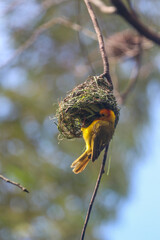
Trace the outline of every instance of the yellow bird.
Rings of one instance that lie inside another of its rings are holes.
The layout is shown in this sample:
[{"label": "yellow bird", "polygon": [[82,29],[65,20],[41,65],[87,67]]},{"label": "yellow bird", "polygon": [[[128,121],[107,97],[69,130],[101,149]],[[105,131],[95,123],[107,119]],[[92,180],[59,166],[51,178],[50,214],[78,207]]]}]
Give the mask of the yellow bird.
[{"label": "yellow bird", "polygon": [[90,160],[95,161],[99,156],[101,152],[110,141],[113,135],[115,126],[115,119],[116,117],[113,111],[108,109],[101,109],[99,113],[99,115],[89,126],[85,128],[81,128],[86,145],[86,149],[84,153],[77,159],[72,163],[71,168],[73,168],[73,173],[77,174],[83,171],[87,165],[89,161]]}]

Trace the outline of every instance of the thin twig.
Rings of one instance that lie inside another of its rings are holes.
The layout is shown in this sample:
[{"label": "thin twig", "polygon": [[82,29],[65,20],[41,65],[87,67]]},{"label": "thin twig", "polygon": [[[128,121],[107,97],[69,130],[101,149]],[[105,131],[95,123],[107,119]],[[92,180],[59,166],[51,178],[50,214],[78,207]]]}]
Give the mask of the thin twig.
[{"label": "thin twig", "polygon": [[112,4],[117,8],[117,13],[122,16],[125,20],[127,22],[135,28],[140,34],[145,36],[147,38],[151,40],[157,44],[160,45],[160,35],[148,28],[141,22],[133,11],[129,11],[126,7],[122,2],[121,0],[111,0]]},{"label": "thin twig", "polygon": [[84,224],[81,235],[81,239],[79,240],[84,240],[84,238],[87,226],[90,216],[92,209],[97,193],[100,183],[103,173],[104,175],[105,169],[104,171],[105,167],[107,156],[109,145],[110,144],[108,144],[105,149],[105,150],[102,163],[101,166],[100,172],[98,177],[97,180],[93,194],[91,198],[91,199],[87,213]]},{"label": "thin twig", "polygon": [[[107,80],[110,85],[111,89],[113,89],[113,86],[109,71],[109,64],[104,44],[103,37],[100,30],[98,22],[93,10],[90,2],[88,1],[90,0],[84,0],[91,18],[92,22],[96,32],[99,44],[99,47],[103,63],[104,72],[103,73],[101,76],[106,77]],[[89,206],[85,220],[81,235],[81,240],[84,240],[85,233],[92,209],[97,193],[101,180],[102,176],[105,171],[104,170],[107,157],[107,155],[109,144],[108,144],[105,149],[104,155],[99,174],[95,187],[91,200]]]},{"label": "thin twig", "polygon": [[97,35],[98,40],[99,44],[99,47],[103,63],[103,66],[104,70],[102,75],[100,75],[106,77],[106,78],[108,82],[111,87],[112,90],[113,88],[113,86],[109,71],[109,64],[106,52],[104,43],[102,34],[101,33],[101,32],[97,19],[95,15],[91,4],[89,0],[84,0],[84,1],[86,5],[90,16],[96,33]]},{"label": "thin twig", "polygon": [[21,185],[20,184],[10,180],[1,175],[0,174],[0,179],[4,180],[6,182],[14,185],[18,187],[23,191],[29,193],[29,191]]}]

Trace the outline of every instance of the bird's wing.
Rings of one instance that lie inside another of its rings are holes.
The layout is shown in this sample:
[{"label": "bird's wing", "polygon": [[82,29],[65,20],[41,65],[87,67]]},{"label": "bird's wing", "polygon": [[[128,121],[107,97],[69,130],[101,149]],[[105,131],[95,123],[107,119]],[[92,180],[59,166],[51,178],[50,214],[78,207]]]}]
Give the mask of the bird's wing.
[{"label": "bird's wing", "polygon": [[108,143],[109,143],[110,139],[110,125],[108,121],[98,121],[94,126],[93,130],[93,134],[91,143],[92,153],[92,158],[91,156],[92,161],[95,161],[99,156],[101,152]]}]

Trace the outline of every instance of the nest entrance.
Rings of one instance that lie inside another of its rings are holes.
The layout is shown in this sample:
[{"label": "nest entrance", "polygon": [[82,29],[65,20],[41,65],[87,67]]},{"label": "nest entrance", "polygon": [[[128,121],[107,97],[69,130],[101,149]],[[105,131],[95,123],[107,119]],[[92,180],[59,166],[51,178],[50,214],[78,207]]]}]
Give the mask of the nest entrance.
[{"label": "nest entrance", "polygon": [[111,89],[107,83],[106,78],[97,76],[91,76],[83,83],[79,85],[72,90],[67,95],[63,100],[59,102],[59,107],[57,110],[56,115],[58,122],[58,128],[62,137],[70,139],[74,138],[78,138],[82,136],[81,127],[85,127],[89,126],[101,109],[105,108],[113,110],[116,116],[115,128],[117,124],[119,119],[119,108],[117,104],[116,100]]}]

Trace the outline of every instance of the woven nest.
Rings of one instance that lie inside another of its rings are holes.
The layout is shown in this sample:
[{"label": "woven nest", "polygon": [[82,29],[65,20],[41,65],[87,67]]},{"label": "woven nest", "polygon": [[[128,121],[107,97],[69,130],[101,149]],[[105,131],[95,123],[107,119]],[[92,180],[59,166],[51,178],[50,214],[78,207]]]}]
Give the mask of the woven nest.
[{"label": "woven nest", "polygon": [[59,107],[57,110],[56,115],[58,123],[58,129],[60,132],[60,136],[69,139],[82,137],[81,126],[85,127],[89,126],[101,109],[106,108],[114,111],[116,117],[115,128],[117,124],[119,119],[119,108],[117,104],[116,100],[111,89],[107,83],[106,78],[95,76],[91,76],[83,83],[79,85],[72,90],[67,95],[63,100],[59,102]]}]

